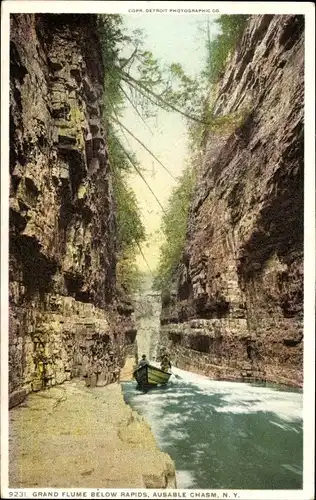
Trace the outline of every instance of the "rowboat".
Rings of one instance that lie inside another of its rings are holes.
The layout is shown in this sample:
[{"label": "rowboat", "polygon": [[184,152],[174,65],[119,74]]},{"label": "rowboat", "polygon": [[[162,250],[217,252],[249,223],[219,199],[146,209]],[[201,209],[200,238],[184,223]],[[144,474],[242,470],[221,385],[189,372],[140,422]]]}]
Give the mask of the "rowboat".
[{"label": "rowboat", "polygon": [[140,387],[148,387],[167,384],[171,375],[171,374],[151,365],[145,365],[135,370],[133,374],[135,379]]}]

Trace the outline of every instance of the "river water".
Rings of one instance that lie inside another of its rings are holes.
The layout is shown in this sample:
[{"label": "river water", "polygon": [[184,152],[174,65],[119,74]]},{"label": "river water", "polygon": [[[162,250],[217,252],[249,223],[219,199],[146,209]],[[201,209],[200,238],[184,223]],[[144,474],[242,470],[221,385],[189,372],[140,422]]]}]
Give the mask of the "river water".
[{"label": "river water", "polygon": [[125,401],[146,418],[152,429],[160,448],[171,456],[175,463],[177,471],[177,488],[234,489],[302,489],[303,448],[302,391],[276,386],[211,380],[205,377],[174,368],[174,373],[167,386],[155,389],[145,393],[136,390],[136,382],[127,382],[122,384]]}]

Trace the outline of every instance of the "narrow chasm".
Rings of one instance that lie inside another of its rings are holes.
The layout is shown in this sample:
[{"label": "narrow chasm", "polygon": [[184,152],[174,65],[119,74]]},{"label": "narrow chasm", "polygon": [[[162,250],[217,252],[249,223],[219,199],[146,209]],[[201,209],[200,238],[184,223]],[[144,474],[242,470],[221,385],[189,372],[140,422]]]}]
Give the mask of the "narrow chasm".
[{"label": "narrow chasm", "polygon": [[8,334],[9,402],[9,488],[43,488],[96,489],[118,497],[129,488],[139,497],[178,496],[177,489],[205,491],[205,499],[212,490],[223,490],[223,497],[235,490],[303,490],[310,499],[303,473],[303,359],[311,350],[303,332],[304,224],[304,139],[309,131],[304,129],[304,16],[187,13],[97,14],[48,14],[39,12],[10,15],[9,189],[9,329]]}]

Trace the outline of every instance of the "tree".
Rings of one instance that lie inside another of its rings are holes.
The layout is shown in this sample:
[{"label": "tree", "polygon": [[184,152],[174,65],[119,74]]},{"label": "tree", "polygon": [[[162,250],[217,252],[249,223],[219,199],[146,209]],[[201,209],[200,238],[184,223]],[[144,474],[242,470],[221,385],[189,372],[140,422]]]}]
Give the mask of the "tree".
[{"label": "tree", "polygon": [[[214,115],[212,100],[214,89],[227,63],[229,55],[235,48],[243,33],[248,17],[240,15],[234,16],[223,15],[215,21],[221,29],[220,33],[214,40],[210,40],[209,23],[206,32],[206,43],[207,53],[205,69],[200,76],[199,86],[187,79],[179,65],[173,65],[171,69],[182,81],[181,91],[171,93],[169,97],[175,104],[181,102],[181,98],[190,100],[186,107],[186,112],[199,116],[199,120],[188,120],[188,130],[190,142],[191,159],[187,167],[173,191],[168,203],[167,209],[162,221],[162,230],[164,237],[164,242],[160,249],[160,257],[154,282],[154,288],[162,292],[162,298],[167,300],[170,288],[183,254],[187,229],[189,210],[194,190],[195,180],[194,157],[205,145],[205,139],[209,131],[215,133],[235,129],[244,119],[244,111],[220,117]],[[190,91],[198,96],[191,100]]]},{"label": "tree", "polygon": [[98,28],[105,70],[104,81],[105,92],[104,115],[104,122],[108,137],[110,163],[114,178],[114,188],[117,207],[119,249],[121,261],[120,266],[125,277],[130,276],[127,280],[131,283],[135,278],[132,256],[135,252],[135,244],[138,249],[145,238],[145,234],[135,196],[127,186],[125,178],[122,173],[134,169],[144,181],[164,213],[162,227],[166,240],[161,249],[161,256],[155,286],[160,289],[167,286],[181,256],[185,238],[188,212],[194,184],[193,170],[189,166],[180,178],[165,210],[145,178],[142,170],[134,154],[123,144],[122,135],[126,133],[132,137],[173,177],[171,172],[148,147],[139,140],[135,134],[124,125],[122,115],[125,106],[128,102],[145,124],[146,119],[156,114],[159,108],[181,114],[187,121],[192,150],[199,149],[208,131],[217,129],[232,122],[235,127],[235,117],[215,117],[210,98],[212,87],[218,80],[225,66],[229,54],[235,47],[243,31],[248,16],[220,16],[216,21],[222,31],[213,42],[207,36],[207,60],[205,70],[195,79],[188,77],[179,63],[174,63],[167,67],[163,67],[150,51],[144,48],[143,32],[136,30],[131,36],[126,33],[121,15],[98,15]]},{"label": "tree", "polygon": [[185,240],[189,210],[190,205],[195,184],[195,175],[193,170],[189,164],[180,177],[176,186],[173,190],[168,202],[166,212],[163,216],[162,221],[162,229],[165,239],[160,249],[160,257],[154,281],[154,290],[165,291],[169,288],[172,277],[181,259]]},{"label": "tree", "polygon": [[246,23],[249,18],[249,15],[222,15],[214,21],[220,29],[220,34],[215,39],[211,41],[209,33],[209,24],[207,28],[207,33],[206,50],[207,54],[206,67],[203,73],[210,83],[217,83],[226,65],[229,54],[233,52],[244,31]]}]

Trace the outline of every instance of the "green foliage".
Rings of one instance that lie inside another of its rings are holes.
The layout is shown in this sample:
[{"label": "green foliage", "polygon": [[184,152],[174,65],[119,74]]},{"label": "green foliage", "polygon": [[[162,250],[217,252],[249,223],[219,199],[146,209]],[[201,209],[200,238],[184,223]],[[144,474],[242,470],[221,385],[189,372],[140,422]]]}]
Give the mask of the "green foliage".
[{"label": "green foliage", "polygon": [[207,125],[212,118],[205,104],[209,98],[210,84],[216,84],[225,66],[229,53],[233,51],[244,30],[245,24],[249,16],[245,15],[223,15],[214,20],[221,32],[211,42],[208,25],[206,45],[207,49],[207,58],[205,70],[196,78],[188,77],[179,63],[173,63],[167,67],[162,67],[161,63],[156,59],[151,51],[145,49],[142,32],[137,30],[129,37],[124,30],[122,17],[118,15],[100,15],[99,20],[99,32],[101,41],[105,70],[106,114],[107,120],[114,111],[116,116],[120,114],[126,100],[130,102],[136,112],[143,118],[156,115],[158,108],[178,112],[193,122]]},{"label": "green foliage", "polygon": [[101,44],[102,56],[104,68],[104,88],[105,92],[104,109],[104,119],[107,121],[112,110],[115,109],[117,113],[122,110],[124,103],[124,99],[119,88],[121,78],[117,66],[117,62],[122,45],[124,42],[125,38],[123,30],[123,22],[120,15],[107,14],[98,16],[98,32]]},{"label": "green foliage", "polygon": [[167,210],[162,219],[162,230],[166,239],[160,249],[160,257],[153,288],[160,291],[164,291],[168,290],[172,277],[181,259],[185,240],[189,210],[190,204],[195,183],[195,177],[193,169],[188,166],[179,178],[176,186],[173,190],[168,202]]},{"label": "green foliage", "polygon": [[[163,97],[170,104],[183,108],[189,120],[188,130],[191,154],[198,152],[205,146],[208,133],[219,134],[232,132],[242,123],[248,111],[244,110],[228,115],[219,117],[214,114],[213,94],[215,86],[225,68],[229,55],[235,48],[244,30],[248,16],[240,15],[222,15],[215,21],[220,28],[220,33],[214,40],[210,42],[209,29],[207,39],[207,59],[205,69],[196,81],[188,78],[179,64],[173,64],[170,68],[171,73],[178,83],[175,90],[175,86],[166,90]],[[194,159],[192,158],[191,167],[187,167],[173,191],[169,201],[167,211],[163,218],[162,225],[162,230],[165,240],[160,249],[160,257],[153,288],[162,292],[162,300],[165,305],[170,301],[170,289],[174,275],[182,257],[185,243],[189,210],[192,198],[195,182],[194,167],[193,169]]]},{"label": "green foliage", "polygon": [[121,171],[115,170],[113,177],[113,183],[114,197],[116,201],[117,235],[118,251],[123,252],[127,249],[131,249],[135,252],[137,244],[140,244],[145,238],[145,232],[139,211],[137,200],[134,191],[130,188],[125,180]]},{"label": "green foliage", "polygon": [[122,87],[121,66],[129,63],[120,57],[122,48],[129,40],[125,33],[121,16],[107,14],[98,17],[99,36],[101,43],[104,68],[104,94],[103,123],[107,133],[107,138],[109,161],[112,174],[114,201],[116,205],[117,235],[117,252],[118,256],[116,273],[118,285],[128,293],[133,293],[140,285],[141,275],[135,261],[135,256],[139,246],[146,238],[145,231],[135,193],[128,185],[127,179],[132,167],[141,169],[133,152],[127,151],[122,143],[122,139],[116,126],[117,119],[122,113],[127,102]]},{"label": "green foliage", "polygon": [[135,261],[135,253],[132,248],[128,248],[124,250],[126,251],[120,253],[116,269],[116,275],[117,283],[127,294],[131,295],[138,291],[141,287],[142,280],[142,276],[140,271]]},{"label": "green foliage", "polygon": [[[158,107],[170,110],[178,106],[184,109],[183,114],[195,108],[187,105],[194,102],[193,96],[199,96],[197,82],[187,77],[179,64],[174,64],[164,70],[154,57],[151,51],[145,50],[141,32],[137,31],[131,37],[125,33],[121,16],[103,15],[99,17],[99,30],[105,74],[104,81],[105,94],[104,111],[104,124],[107,131],[109,155],[109,160],[112,171],[114,195],[116,201],[118,253],[117,278],[120,285],[130,292],[135,290],[139,285],[140,275],[135,264],[134,257],[145,237],[145,233],[135,195],[126,183],[126,176],[132,167],[142,176],[140,167],[134,155],[122,143],[121,133],[128,132],[134,139],[139,140],[124,125],[119,119],[126,103],[130,103],[138,115],[144,120],[149,117],[156,115]],[[179,234],[183,232],[181,224],[182,219],[185,215],[183,207],[179,206],[177,211],[179,216]],[[141,143],[144,148],[165,168],[158,159],[146,146]],[[182,188],[178,190],[178,197],[186,189],[185,179]],[[180,248],[180,243],[175,238],[174,242]]]},{"label": "green foliage", "polygon": [[137,30],[129,37],[124,30],[122,17],[118,15],[99,15],[99,33],[105,70],[105,80],[104,84],[106,92],[105,114],[107,121],[114,110],[117,116],[124,107],[124,102],[129,101],[136,112],[144,119],[155,116],[159,107],[168,111],[175,111],[190,119],[200,121],[193,114],[201,104],[201,83],[196,79],[189,78],[184,72],[180,64],[174,63],[167,67],[163,67],[161,63],[156,59],[151,51],[145,49],[142,32]]},{"label": "green foliage", "polygon": [[[212,102],[212,85],[216,84],[224,69],[229,55],[234,49],[244,29],[248,16],[240,15],[222,15],[215,21],[220,29],[220,34],[213,40],[207,39],[207,61],[205,71],[196,78],[188,77],[180,64],[174,63],[164,68],[151,52],[144,47],[143,33],[137,29],[132,35],[127,35],[121,15],[99,15],[99,31],[105,72],[104,85],[105,89],[104,122],[108,137],[110,165],[113,173],[114,191],[117,207],[119,262],[118,267],[118,278],[124,287],[131,290],[137,284],[137,272],[133,258],[137,250],[146,237],[135,195],[128,187],[124,173],[128,173],[132,167],[139,174],[160,205],[159,201],[143,176],[136,158],[122,142],[122,133],[127,133],[135,139],[167,170],[157,157],[122,123],[121,116],[127,102],[131,105],[137,115],[145,122],[146,118],[156,115],[159,108],[179,113],[187,119],[192,152],[201,149],[209,131],[220,132],[234,129],[243,119],[243,114],[234,114],[224,117],[215,117]],[[187,167],[173,191],[161,226],[166,240],[162,246],[155,286],[156,290],[166,290],[183,252],[188,214],[194,183],[193,168]]]},{"label": "green foliage", "polygon": [[207,123],[195,124],[191,125],[188,131],[191,151],[202,150],[205,148],[208,135],[211,132],[213,136],[218,135],[229,134],[235,131],[239,127],[241,126],[250,110],[246,107],[235,112],[221,116],[214,117],[213,107],[211,99],[210,97],[204,104],[203,115]]},{"label": "green foliage", "polygon": [[135,261],[135,256],[141,243],[146,239],[145,229],[142,220],[135,193],[128,185],[125,178],[122,170],[112,170],[113,188],[116,205],[117,233],[117,249],[118,253],[117,276],[117,283],[129,293],[135,292],[140,285],[141,276]]},{"label": "green foliage", "polygon": [[236,47],[237,43],[241,37],[242,34],[249,16],[245,15],[223,15],[214,21],[219,27],[221,32],[214,40],[210,41],[209,32],[208,29],[207,48],[207,62],[205,71],[205,75],[211,83],[217,83],[224,69],[229,55]]},{"label": "green foliage", "polygon": [[113,130],[110,131],[108,144],[109,148],[109,161],[112,173],[113,190],[116,207],[117,233],[117,250],[118,254],[117,275],[117,283],[129,293],[135,292],[140,285],[140,274],[137,266],[135,262],[135,256],[138,250],[139,245],[146,239],[145,229],[141,219],[141,215],[135,193],[128,185],[127,180],[127,176],[130,166],[128,159],[119,145],[120,143]]},{"label": "green foliage", "polygon": [[199,110],[195,111],[201,117],[201,121],[189,124],[188,129],[191,151],[205,147],[208,133],[221,134],[231,132],[241,125],[244,120],[248,110],[244,109],[224,116],[215,116],[214,111],[214,101],[216,86],[225,69],[229,56],[235,49],[244,31],[246,23],[249,18],[247,15],[222,15],[214,21],[220,29],[220,33],[211,41],[210,36],[210,28],[208,22],[206,33],[206,63],[205,68],[200,77],[202,83],[200,89],[201,100]]}]

